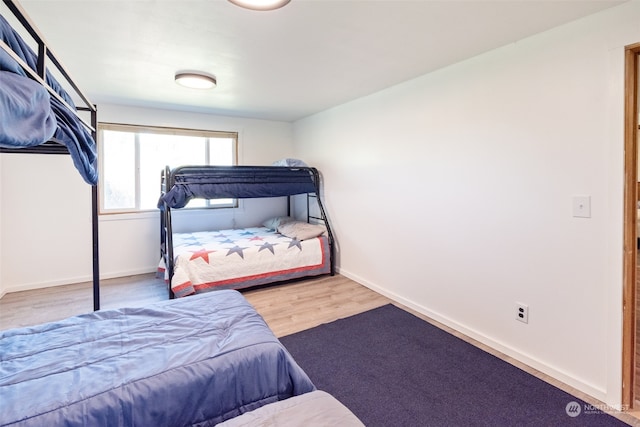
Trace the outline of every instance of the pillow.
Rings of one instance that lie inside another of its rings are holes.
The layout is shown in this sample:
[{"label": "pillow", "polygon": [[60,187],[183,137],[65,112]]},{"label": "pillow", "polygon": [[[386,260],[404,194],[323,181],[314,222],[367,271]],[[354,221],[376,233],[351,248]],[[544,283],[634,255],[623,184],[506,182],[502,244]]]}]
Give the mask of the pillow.
[{"label": "pillow", "polygon": [[308,165],[303,161],[298,159],[290,158],[285,158],[276,161],[272,163],[272,166],[298,167],[308,167]]},{"label": "pillow", "polygon": [[292,218],[288,216],[280,216],[272,218],[265,220],[262,225],[267,228],[274,230],[277,230],[280,225],[285,223],[288,222],[294,221],[294,218]]},{"label": "pillow", "polygon": [[287,237],[296,239],[301,241],[317,237],[323,234],[327,230],[324,226],[298,221],[291,221],[280,225],[277,229],[277,231]]}]

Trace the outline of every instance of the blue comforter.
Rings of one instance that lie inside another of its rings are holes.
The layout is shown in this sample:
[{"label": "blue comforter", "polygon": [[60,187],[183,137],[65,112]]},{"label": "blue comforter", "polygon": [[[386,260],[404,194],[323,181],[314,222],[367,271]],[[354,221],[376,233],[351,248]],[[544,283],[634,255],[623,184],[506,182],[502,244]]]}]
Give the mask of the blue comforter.
[{"label": "blue comforter", "polygon": [[182,166],[172,170],[175,181],[167,193],[162,195],[158,203],[158,208],[164,209],[165,204],[171,208],[184,208],[192,198],[214,199],[227,198],[253,198],[276,197],[319,192],[314,179],[315,168],[303,167],[259,166],[244,166]]},{"label": "blue comforter", "polygon": [[[3,71],[0,65],[0,147],[14,148],[19,147],[29,147],[39,145],[53,137],[57,122],[54,114],[50,107],[50,95],[44,87],[35,81],[11,72]],[[2,56],[4,52],[0,50],[0,63]]]},{"label": "blue comforter", "polygon": [[[75,115],[57,97],[51,97],[46,89],[28,77],[24,70],[8,53],[0,48],[0,147],[21,148],[39,145],[50,140],[54,140],[66,146],[76,167],[87,183],[98,184],[96,144],[91,135]],[[37,56],[33,51],[11,27],[9,23],[0,15],[0,39],[10,47],[12,51],[32,69],[37,71]],[[73,100],[51,74],[47,72],[46,82],[70,107],[75,108]]]},{"label": "blue comforter", "polygon": [[155,304],[148,307],[101,311],[35,327],[16,329],[0,332],[0,425],[49,426],[160,426],[212,425],[263,405],[314,390],[313,384],[273,334],[258,313],[238,291],[224,290]]}]

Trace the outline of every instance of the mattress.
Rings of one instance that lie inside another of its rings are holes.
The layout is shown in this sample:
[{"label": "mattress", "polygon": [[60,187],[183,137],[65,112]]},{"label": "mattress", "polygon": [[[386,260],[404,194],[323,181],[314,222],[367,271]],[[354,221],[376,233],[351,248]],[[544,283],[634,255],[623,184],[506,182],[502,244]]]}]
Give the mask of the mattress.
[{"label": "mattress", "polygon": [[[164,277],[171,282],[171,289],[177,297],[218,289],[236,289],[297,278],[330,273],[329,248],[328,239],[324,235],[305,240],[287,237],[271,229],[263,227],[224,230],[209,232],[181,233],[173,233],[174,260],[175,258],[173,278]],[[160,260],[159,271],[166,275],[164,261]]]},{"label": "mattress", "polygon": [[33,327],[0,331],[0,425],[23,426],[150,426],[213,425],[264,405],[315,390],[314,385],[272,333],[261,317],[238,291],[225,290],[155,304],[145,307],[101,311]]},{"label": "mattress", "polygon": [[293,427],[307,426],[320,427],[364,427],[363,423],[345,406],[332,396],[324,391],[317,390],[312,392],[267,405],[217,425],[221,427],[260,427],[264,426]]}]

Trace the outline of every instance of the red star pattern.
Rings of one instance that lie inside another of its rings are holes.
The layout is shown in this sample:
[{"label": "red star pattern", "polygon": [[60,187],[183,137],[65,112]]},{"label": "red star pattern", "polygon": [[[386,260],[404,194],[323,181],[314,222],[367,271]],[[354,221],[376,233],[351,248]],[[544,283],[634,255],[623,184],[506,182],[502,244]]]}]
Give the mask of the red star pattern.
[{"label": "red star pattern", "polygon": [[202,258],[208,265],[209,261],[209,254],[217,251],[213,250],[200,249],[200,250],[193,252],[192,256],[191,256],[190,260],[195,260],[193,259]]}]

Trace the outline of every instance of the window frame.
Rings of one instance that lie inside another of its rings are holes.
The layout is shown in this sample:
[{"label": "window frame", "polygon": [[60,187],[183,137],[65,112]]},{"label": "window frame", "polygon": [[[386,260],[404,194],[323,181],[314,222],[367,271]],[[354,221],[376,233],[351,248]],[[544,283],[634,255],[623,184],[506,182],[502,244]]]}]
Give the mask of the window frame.
[{"label": "window frame", "polygon": [[[205,146],[205,162],[199,163],[209,165],[210,155],[210,138],[229,138],[233,140],[232,155],[232,165],[238,165],[238,131],[219,131],[156,126],[123,124],[100,122],[97,129],[99,170],[98,195],[98,211],[99,215],[134,214],[156,212],[158,208],[146,209],[141,209],[140,147],[139,134],[149,134],[174,135],[207,138]],[[109,209],[104,208],[105,187],[103,179],[104,173],[104,130],[135,133],[135,208]],[[231,199],[231,203],[219,204],[212,204],[209,199],[205,201],[205,206],[195,206],[182,208],[188,210],[219,209],[232,209],[238,207],[238,199]],[[160,194],[160,187],[161,171],[158,170],[158,197]],[[168,165],[174,167],[182,165]]]}]

